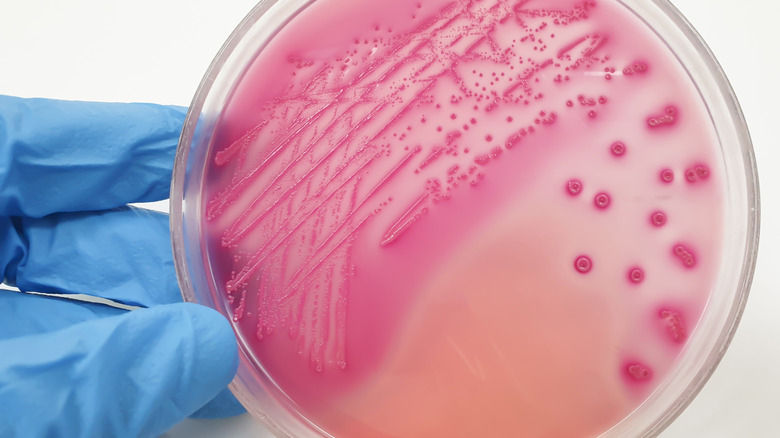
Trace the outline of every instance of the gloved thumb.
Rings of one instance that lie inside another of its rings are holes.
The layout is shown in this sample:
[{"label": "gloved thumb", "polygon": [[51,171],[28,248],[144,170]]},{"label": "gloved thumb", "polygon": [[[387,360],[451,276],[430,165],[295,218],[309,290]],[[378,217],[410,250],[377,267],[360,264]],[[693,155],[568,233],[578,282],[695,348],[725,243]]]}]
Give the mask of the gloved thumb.
[{"label": "gloved thumb", "polygon": [[233,333],[227,321],[214,310],[194,304],[179,303],[137,310],[120,315],[77,324],[56,332],[10,339],[0,344],[0,437],[56,436],[79,437],[148,437],[157,436],[204,405],[222,390],[234,376],[237,366],[237,350]]}]

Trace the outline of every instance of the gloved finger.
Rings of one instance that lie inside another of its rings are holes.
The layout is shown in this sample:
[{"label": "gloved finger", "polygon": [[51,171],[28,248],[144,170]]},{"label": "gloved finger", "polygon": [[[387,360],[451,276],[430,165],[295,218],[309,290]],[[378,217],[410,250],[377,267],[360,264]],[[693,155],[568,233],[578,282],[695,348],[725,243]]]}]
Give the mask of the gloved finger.
[{"label": "gloved finger", "polygon": [[14,245],[14,251],[4,251],[11,256],[4,260],[0,250],[0,268],[5,267],[6,282],[27,291],[69,293],[79,293],[107,298],[129,305],[149,307],[159,304],[181,302],[181,296],[176,277],[171,246],[168,217],[164,214],[134,207],[123,207],[107,211],[52,214],[43,218],[7,218],[14,226],[3,227],[0,217],[0,238],[6,232],[5,246]]},{"label": "gloved finger", "polygon": [[119,437],[148,437],[157,436],[201,407],[227,385],[235,373],[237,365],[237,353],[233,333],[227,321],[215,311],[195,304],[182,303],[132,311],[125,314],[75,325],[57,332],[12,339],[0,342],[0,399],[4,407],[0,411],[0,436],[19,437],[46,436],[88,437],[106,436]]},{"label": "gloved finger", "polygon": [[[54,332],[67,328],[73,325],[105,317],[123,315],[128,311],[106,305],[89,303],[60,298],[49,297],[5,290],[0,290],[0,341],[18,337],[36,335]],[[239,415],[245,412],[244,408],[226,387],[219,393],[211,401],[190,416],[194,418],[221,418]]]},{"label": "gloved finger", "polygon": [[111,209],[128,203],[162,200],[168,197],[176,147],[187,108],[138,103],[104,103],[33,99],[0,96],[0,215],[40,217],[56,212]]},{"label": "gloved finger", "polygon": [[124,314],[127,311],[105,305],[93,304],[5,290],[0,290],[0,341],[18,337],[43,334],[58,331],[79,323],[90,321],[100,318]]}]

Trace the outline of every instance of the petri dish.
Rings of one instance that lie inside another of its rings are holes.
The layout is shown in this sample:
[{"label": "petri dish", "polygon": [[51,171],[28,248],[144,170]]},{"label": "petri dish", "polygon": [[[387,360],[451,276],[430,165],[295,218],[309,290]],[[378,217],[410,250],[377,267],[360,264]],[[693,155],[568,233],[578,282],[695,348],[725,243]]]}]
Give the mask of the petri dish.
[{"label": "petri dish", "polygon": [[726,77],[700,37],[668,1],[612,0],[271,0],[260,2],[229,38],[205,75],[192,104],[177,152],[171,200],[171,223],[177,271],[185,299],[216,308],[232,322],[240,350],[240,367],[231,388],[248,411],[281,437],[655,436],[694,398],[724,354],[745,305],[756,259],[759,214],[758,181],[748,129]]}]

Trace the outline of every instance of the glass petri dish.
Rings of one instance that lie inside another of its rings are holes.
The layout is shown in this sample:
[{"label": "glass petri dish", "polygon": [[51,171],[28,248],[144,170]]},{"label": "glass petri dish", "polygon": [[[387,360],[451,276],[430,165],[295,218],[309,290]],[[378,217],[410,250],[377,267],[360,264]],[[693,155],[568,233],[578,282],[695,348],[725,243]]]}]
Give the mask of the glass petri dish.
[{"label": "glass petri dish", "polygon": [[691,402],[725,353],[745,304],[755,264],[758,235],[758,180],[747,126],[726,77],[700,37],[668,1],[474,0],[262,0],[230,37],[206,74],[190,108],[176,158],[171,199],[171,224],[176,265],[184,299],[218,309],[232,322],[240,350],[240,367],[231,388],[249,412],[282,437],[543,436],[656,436]]}]

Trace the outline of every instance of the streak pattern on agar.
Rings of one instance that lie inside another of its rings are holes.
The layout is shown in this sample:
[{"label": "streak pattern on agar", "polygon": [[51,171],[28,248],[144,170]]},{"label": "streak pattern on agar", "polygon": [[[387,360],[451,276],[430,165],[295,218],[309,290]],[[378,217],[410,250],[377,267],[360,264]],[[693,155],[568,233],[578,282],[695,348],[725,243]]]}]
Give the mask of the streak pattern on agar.
[{"label": "streak pattern on agar", "polygon": [[[259,340],[283,326],[291,337],[298,340],[300,354],[308,357],[314,369],[320,372],[330,366],[346,368],[346,325],[352,243],[365,224],[383,213],[388,204],[405,205],[376,244],[386,246],[400,238],[438,202],[448,200],[464,181],[475,187],[490,173],[476,170],[471,162],[484,166],[521,143],[522,139],[556,123],[557,114],[548,108],[562,107],[565,102],[547,102],[541,89],[552,84],[553,71],[563,74],[603,61],[599,53],[608,43],[608,38],[592,34],[539,49],[537,40],[557,28],[585,19],[594,2],[584,1],[567,11],[527,8],[528,1],[494,1],[456,0],[409,33],[395,37],[364,59],[354,55],[339,62],[294,58],[297,68],[291,89],[261,109],[263,121],[240,138],[214,153],[214,166],[233,166],[236,170],[230,183],[208,201],[205,218],[212,221],[233,218],[220,237],[223,248],[240,248],[250,237],[255,242],[253,250],[236,262],[232,277],[224,286],[232,298],[238,297],[233,319],[240,321],[246,316],[246,292],[257,294],[257,336]],[[460,154],[475,150],[472,160],[459,159],[461,129],[446,131],[439,144],[416,146],[404,152],[399,147],[415,121],[425,124],[428,115],[445,104],[456,110],[443,119],[459,119],[459,103],[469,101],[486,113],[511,109],[510,122],[527,114],[526,125],[517,119],[515,131],[501,139],[486,134],[484,145],[470,144]],[[408,200],[390,190],[392,179],[420,177],[421,190]],[[460,93],[448,102],[437,102],[438,87],[456,85]],[[470,71],[490,73],[485,69],[494,69],[492,80],[479,84],[466,77]],[[445,172],[433,165],[446,158],[449,163]]]},{"label": "streak pattern on agar", "polygon": [[[523,139],[555,126],[564,110],[597,124],[599,111],[615,97],[598,94],[545,97],[545,91],[579,80],[574,72],[607,63],[610,41],[607,35],[586,32],[571,40],[546,38],[557,28],[586,20],[593,1],[582,1],[570,10],[533,9],[529,0],[455,0],[408,33],[385,40],[370,55],[331,60],[291,58],[297,69],[288,90],[259,109],[262,121],[233,142],[214,152],[213,166],[233,168],[232,180],[206,202],[205,218],[224,224],[220,245],[245,255],[235,260],[231,277],[225,284],[237,322],[252,314],[257,318],[256,336],[259,340],[282,328],[298,345],[298,351],[316,371],[347,368],[346,325],[349,299],[353,244],[372,221],[381,220],[385,231],[374,237],[377,246],[390,247],[429,215],[438,203],[456,200],[460,187],[477,186],[490,177],[491,164],[523,147]],[[648,129],[670,128],[678,122],[678,108],[669,105],[645,120]],[[481,133],[479,142],[470,141],[468,133],[481,129],[480,117],[491,115],[509,123],[506,132]],[[622,76],[636,80],[648,71],[648,64],[638,61],[622,69]],[[702,164],[687,169],[687,182],[704,181],[709,175],[709,168]],[[412,141],[415,130],[437,131],[437,141],[424,144]],[[673,252],[690,269],[697,263],[692,252],[681,246]],[[598,211],[611,208],[610,194],[599,191],[592,200]],[[566,183],[569,196],[577,197],[585,189],[582,180],[572,179]],[[592,269],[591,259],[584,256],[575,261],[575,270],[584,274]],[[626,144],[614,141],[609,150],[625,163]],[[392,189],[397,180],[410,181],[420,188],[404,192]],[[659,228],[667,222],[664,212],[654,212],[650,223]],[[659,176],[664,184],[674,181],[674,171],[664,168]],[[635,269],[628,277],[634,283],[643,282],[645,272]],[[610,80],[621,71],[606,66],[603,78]],[[459,90],[442,100],[446,88]],[[257,297],[248,309],[248,295]]]}]

